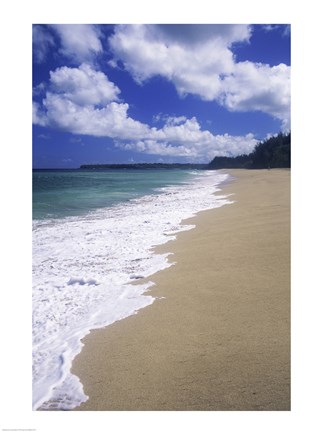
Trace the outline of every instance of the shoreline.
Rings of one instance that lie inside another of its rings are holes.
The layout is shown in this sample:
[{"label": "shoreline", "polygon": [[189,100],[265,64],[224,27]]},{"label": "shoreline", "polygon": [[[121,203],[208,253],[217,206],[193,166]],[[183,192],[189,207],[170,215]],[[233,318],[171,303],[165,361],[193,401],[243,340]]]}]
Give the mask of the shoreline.
[{"label": "shoreline", "polygon": [[[227,201],[213,194],[228,175],[215,172],[181,171],[160,171],[155,173],[127,174],[121,172],[116,177],[110,173],[97,178],[97,174],[87,176],[91,186],[91,180],[99,182],[98,197],[108,181],[114,183],[107,197],[113,196],[118,188],[119,180],[123,177],[123,185],[118,197],[124,199],[122,190],[133,197],[102,208],[94,208],[88,214],[71,217],[35,221],[33,225],[33,410],[41,407],[45,410],[70,410],[86,400],[80,381],[70,373],[73,358],[82,350],[81,340],[92,330],[106,327],[116,321],[126,318],[154,301],[153,297],[142,295],[153,282],[137,285],[133,283],[170,266],[166,255],[155,254],[152,249],[154,245],[161,245],[176,237],[177,232],[193,228],[181,224],[182,220],[194,216],[199,210],[213,208],[223,204]],[[83,178],[79,194],[88,196],[91,189],[83,188]],[[73,173],[71,181],[77,180]],[[47,182],[47,174],[43,180]]]},{"label": "shoreline", "polygon": [[85,345],[73,362],[72,372],[80,378],[89,400],[74,410],[133,411],[158,410],[290,410],[290,170],[283,169],[268,170],[222,170],[232,177],[217,194],[232,194],[233,204],[201,212],[197,216],[183,222],[196,224],[195,229],[177,234],[177,239],[155,249],[157,253],[171,252],[169,260],[177,263],[147,279],[156,284],[146,293],[156,298],[153,304],[138,313],[102,329],[92,331],[83,341]]}]

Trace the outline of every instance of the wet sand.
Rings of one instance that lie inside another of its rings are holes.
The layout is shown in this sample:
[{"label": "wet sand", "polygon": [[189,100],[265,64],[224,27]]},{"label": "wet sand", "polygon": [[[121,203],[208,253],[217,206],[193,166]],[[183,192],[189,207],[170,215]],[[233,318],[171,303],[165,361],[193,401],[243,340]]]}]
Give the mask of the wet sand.
[{"label": "wet sand", "polygon": [[158,248],[156,252],[172,252],[170,259],[175,265],[148,278],[157,284],[147,293],[158,298],[152,305],[125,319],[103,329],[92,331],[84,340],[85,346],[73,363],[72,372],[79,376],[90,399],[76,410],[130,411],[137,410],[223,411],[232,410],[290,410],[290,170],[225,170],[236,178],[222,188],[221,195],[230,194],[235,203],[202,213],[186,222],[196,224],[196,229],[178,234],[177,240]]}]

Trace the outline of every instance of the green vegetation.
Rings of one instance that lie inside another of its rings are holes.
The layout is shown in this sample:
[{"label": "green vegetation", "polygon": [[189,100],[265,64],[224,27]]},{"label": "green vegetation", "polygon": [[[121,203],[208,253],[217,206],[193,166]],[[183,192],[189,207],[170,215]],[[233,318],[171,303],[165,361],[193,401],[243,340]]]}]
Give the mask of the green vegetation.
[{"label": "green vegetation", "polygon": [[234,157],[219,156],[215,157],[209,164],[207,169],[212,169],[233,168],[248,168],[251,166],[251,162],[250,155],[243,155]]},{"label": "green vegetation", "polygon": [[269,168],[290,168],[291,164],[291,132],[284,134],[281,133],[257,144],[252,153],[235,157],[216,157],[208,164],[208,169],[235,168],[248,168],[252,169]]}]

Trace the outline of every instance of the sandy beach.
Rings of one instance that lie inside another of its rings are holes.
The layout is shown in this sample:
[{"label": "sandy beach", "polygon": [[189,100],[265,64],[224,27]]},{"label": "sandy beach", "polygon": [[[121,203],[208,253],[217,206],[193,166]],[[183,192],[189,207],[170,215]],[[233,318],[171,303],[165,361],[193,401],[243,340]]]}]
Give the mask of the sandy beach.
[{"label": "sandy beach", "polygon": [[221,195],[230,194],[234,203],[220,208],[203,212],[186,222],[196,224],[196,229],[178,234],[177,240],[157,248],[156,252],[171,252],[169,259],[177,264],[148,278],[156,284],[148,293],[158,299],[152,305],[141,310],[136,314],[103,329],[92,331],[83,341],[85,345],[81,353],[74,359],[72,372],[79,376],[89,400],[76,410],[128,410],[179,410],[183,411],[210,410],[216,411],[239,410],[290,410],[290,170],[282,169],[265,170],[225,170],[235,178],[222,187]]}]

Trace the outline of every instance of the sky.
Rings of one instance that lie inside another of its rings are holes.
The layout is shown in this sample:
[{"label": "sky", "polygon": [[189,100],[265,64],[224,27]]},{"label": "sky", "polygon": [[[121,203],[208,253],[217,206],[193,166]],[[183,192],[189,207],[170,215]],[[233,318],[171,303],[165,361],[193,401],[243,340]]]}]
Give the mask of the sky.
[{"label": "sky", "polygon": [[257,143],[272,135],[290,130],[290,26],[283,24],[155,24],[105,25],[93,24],[33,24],[33,168],[78,168],[81,164],[155,162],[207,163],[216,156],[233,156],[250,153]]}]

